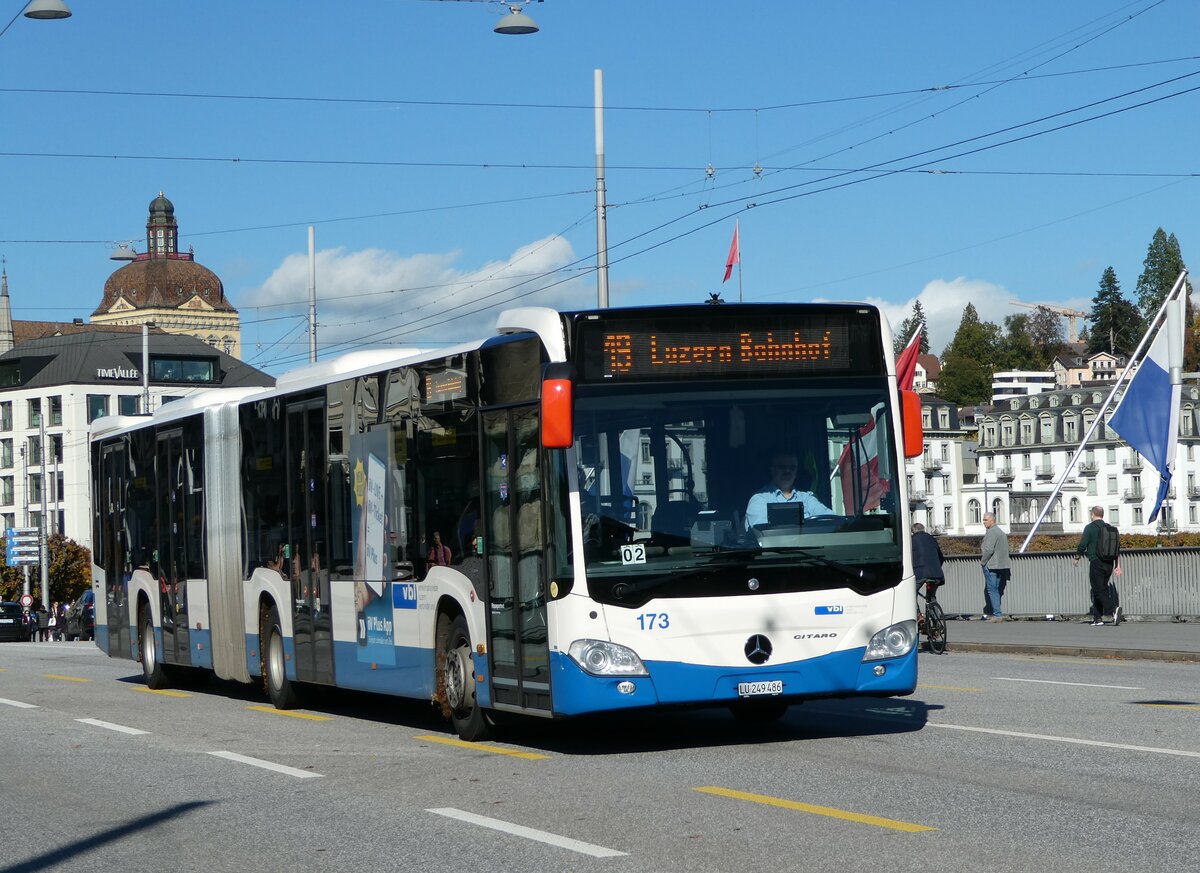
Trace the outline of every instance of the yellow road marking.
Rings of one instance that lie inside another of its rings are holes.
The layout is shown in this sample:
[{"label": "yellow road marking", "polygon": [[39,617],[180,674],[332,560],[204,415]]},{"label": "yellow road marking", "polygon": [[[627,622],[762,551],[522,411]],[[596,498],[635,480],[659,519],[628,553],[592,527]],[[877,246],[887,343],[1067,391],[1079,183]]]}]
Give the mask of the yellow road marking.
[{"label": "yellow road marking", "polygon": [[917,824],[851,812],[834,808],[814,805],[773,797],[711,786],[693,788],[700,792],[768,805],[860,823],[913,833],[936,830],[935,828]]},{"label": "yellow road marking", "polygon": [[313,721],[324,721],[333,720],[332,717],[284,710],[279,710],[273,707],[254,705],[246,707],[249,710]]},{"label": "yellow road marking", "polygon": [[152,689],[144,687],[139,687],[135,686],[133,690],[140,692],[147,693],[176,698],[188,698],[192,695],[183,692],[164,689]]},{"label": "yellow road marking", "polygon": [[1200,710],[1200,705],[1174,704],[1148,703],[1140,703],[1141,706],[1172,709],[1195,710]]},{"label": "yellow road marking", "polygon": [[485,744],[474,743],[453,738],[428,735],[414,736],[415,740],[425,741],[474,750],[504,755],[529,760],[548,759],[549,756],[537,753],[519,751]]},{"label": "yellow road marking", "polygon": [[70,676],[55,674],[44,674],[45,678],[84,683],[92,681],[90,679]]},{"label": "yellow road marking", "polygon": [[967,692],[980,692],[984,689],[971,687],[962,687],[943,685],[920,683],[917,688],[925,688],[956,691]]}]

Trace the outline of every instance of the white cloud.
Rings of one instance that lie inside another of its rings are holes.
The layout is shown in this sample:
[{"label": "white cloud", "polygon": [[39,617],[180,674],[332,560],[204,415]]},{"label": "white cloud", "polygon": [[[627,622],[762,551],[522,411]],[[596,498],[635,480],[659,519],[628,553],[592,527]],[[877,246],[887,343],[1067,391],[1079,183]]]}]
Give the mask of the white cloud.
[{"label": "white cloud", "polygon": [[[378,248],[351,252],[341,247],[316,253],[318,342],[322,358],[358,348],[399,344],[446,344],[492,334],[497,313],[506,307],[539,305],[580,309],[594,305],[594,285],[555,271],[576,259],[569,241],[552,235],[520,247],[506,258],[467,268],[459,267],[460,251],[405,256]],[[309,264],[307,254],[289,255],[260,286],[245,293],[241,307],[244,321],[279,318],[244,330],[244,340],[258,341],[260,360],[248,349],[251,362],[274,370],[287,369],[304,363],[307,352],[306,320],[308,309]]]},{"label": "white cloud", "polygon": [[[914,302],[919,299],[925,313],[928,330],[930,351],[939,356],[952,339],[961,321],[963,312],[968,302],[973,304],[981,321],[990,321],[1003,328],[1004,320],[1007,316],[1032,312],[1028,308],[1015,306],[1010,301],[1018,298],[1000,285],[982,280],[959,277],[952,280],[937,279],[928,282],[919,294],[901,303],[890,302],[877,298],[868,298],[867,302],[877,305],[883,310],[894,330],[912,313]],[[1087,312],[1091,306],[1091,298],[1073,298],[1062,301],[1040,299],[1026,302],[1037,303],[1051,303]],[[1082,330],[1086,321],[1080,317],[1077,321],[1077,330]],[[1067,336],[1067,326],[1065,320],[1063,335]]]}]

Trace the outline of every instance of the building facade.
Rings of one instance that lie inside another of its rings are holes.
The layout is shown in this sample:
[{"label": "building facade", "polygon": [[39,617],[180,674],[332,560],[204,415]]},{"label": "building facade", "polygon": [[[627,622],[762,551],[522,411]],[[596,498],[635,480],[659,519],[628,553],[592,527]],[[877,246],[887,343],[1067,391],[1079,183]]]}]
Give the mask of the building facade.
[{"label": "building facade", "polygon": [[[60,533],[89,549],[91,537],[88,436],[90,423],[101,415],[141,413],[149,401],[150,408],[207,389],[274,385],[274,378],[192,337],[155,332],[147,337],[148,353],[143,360],[143,337],[140,328],[112,329],[75,325],[76,331],[21,342],[0,357],[0,519],[5,527],[40,527],[48,534]],[[142,368],[148,367],[148,386],[143,385]],[[22,322],[16,322],[16,333],[21,334]]]}]

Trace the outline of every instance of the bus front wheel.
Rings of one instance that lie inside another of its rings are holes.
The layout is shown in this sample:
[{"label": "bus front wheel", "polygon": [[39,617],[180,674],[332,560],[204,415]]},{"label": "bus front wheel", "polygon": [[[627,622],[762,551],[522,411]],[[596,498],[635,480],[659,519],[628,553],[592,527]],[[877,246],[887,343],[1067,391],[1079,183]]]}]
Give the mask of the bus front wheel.
[{"label": "bus front wheel", "polygon": [[487,738],[490,734],[489,724],[477,702],[469,632],[465,617],[460,614],[453,617],[443,614],[438,618],[436,655],[437,661],[436,689],[443,715],[449,718],[456,733],[465,741],[474,741]]}]

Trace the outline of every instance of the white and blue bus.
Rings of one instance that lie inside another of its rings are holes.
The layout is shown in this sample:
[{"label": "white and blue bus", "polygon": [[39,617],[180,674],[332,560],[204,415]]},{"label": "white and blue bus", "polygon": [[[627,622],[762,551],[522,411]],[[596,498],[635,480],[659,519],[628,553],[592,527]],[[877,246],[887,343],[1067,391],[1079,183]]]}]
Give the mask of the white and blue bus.
[{"label": "white and blue bus", "polygon": [[[916,602],[907,529],[904,457],[920,454],[922,439],[917,395],[897,389],[889,330],[876,307],[850,304],[723,305],[560,312],[532,307],[503,313],[493,337],[438,350],[363,351],[288,373],[273,388],[211,391],[165,405],[150,416],[98,418],[92,430],[96,643],[111,656],[139,660],[149,686],[163,687],[195,670],[262,686],[276,707],[288,708],[327,685],[433,700],[464,739],[483,738],[499,713],[560,717],[633,708],[727,706],[748,719],[778,718],[790,704],[821,697],[907,695],[916,685]],[[772,456],[790,456],[805,504],[772,504],[746,518],[751,498],[769,479]]]}]

